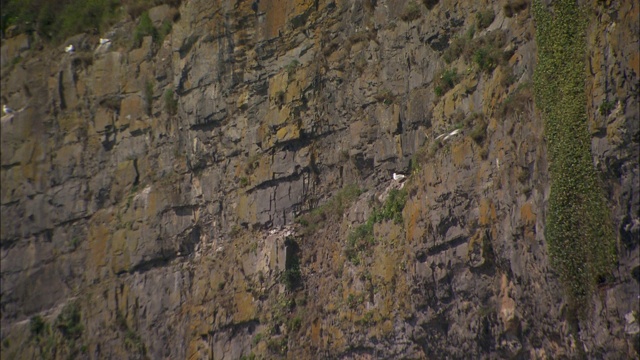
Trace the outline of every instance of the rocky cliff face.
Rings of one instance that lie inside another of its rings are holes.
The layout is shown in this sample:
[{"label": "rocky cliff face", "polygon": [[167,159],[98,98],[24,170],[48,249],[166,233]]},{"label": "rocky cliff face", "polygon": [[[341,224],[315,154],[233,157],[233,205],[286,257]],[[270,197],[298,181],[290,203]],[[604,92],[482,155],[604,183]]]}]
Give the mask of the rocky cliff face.
[{"label": "rocky cliff face", "polygon": [[[26,35],[8,34],[2,42],[2,101],[18,111],[2,117],[1,192],[2,358],[159,358],[182,359],[292,358],[621,358],[638,356],[639,211],[638,5],[629,1],[588,2],[586,103],[594,163],[606,192],[617,239],[618,261],[614,277],[599,286],[585,318],[573,318],[550,259],[544,234],[550,180],[543,122],[534,104],[532,80],[536,62],[535,24],[528,1],[485,1],[481,2],[381,0],[335,1],[301,0],[221,1],[190,0],[175,8],[164,5],[148,12],[156,27],[169,20],[174,26],[161,44],[148,36],[137,49],[130,46],[134,20],[119,22],[108,35],[113,44],[97,47],[98,36],[79,35],[66,41],[78,49],[72,55]],[[407,173],[406,183],[392,181],[392,172]]]}]

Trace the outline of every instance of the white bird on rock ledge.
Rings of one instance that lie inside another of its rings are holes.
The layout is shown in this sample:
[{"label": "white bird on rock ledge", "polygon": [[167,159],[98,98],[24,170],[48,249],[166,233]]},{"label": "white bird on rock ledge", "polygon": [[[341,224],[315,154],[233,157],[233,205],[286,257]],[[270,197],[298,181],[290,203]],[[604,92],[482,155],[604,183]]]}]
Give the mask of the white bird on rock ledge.
[{"label": "white bird on rock ledge", "polygon": [[396,173],[394,171],[393,176],[393,180],[397,181],[401,181],[405,179],[406,177],[405,175]]},{"label": "white bird on rock ledge", "polygon": [[65,52],[69,53],[73,53],[75,51],[75,47],[71,44],[66,47],[65,48]]},{"label": "white bird on rock ledge", "polygon": [[5,114],[13,114],[14,112],[14,110],[10,108],[5,104],[5,106],[4,104],[2,108],[4,113]]},{"label": "white bird on rock ledge", "polygon": [[99,40],[99,44],[102,45],[107,44],[105,43],[110,43],[111,41],[110,39],[104,38],[100,38]]}]

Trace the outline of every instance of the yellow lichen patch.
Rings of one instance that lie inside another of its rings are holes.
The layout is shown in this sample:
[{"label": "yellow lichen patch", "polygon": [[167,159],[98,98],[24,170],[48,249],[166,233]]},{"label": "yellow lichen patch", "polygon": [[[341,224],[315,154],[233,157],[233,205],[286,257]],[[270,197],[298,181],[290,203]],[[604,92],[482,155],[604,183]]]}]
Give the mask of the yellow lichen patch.
[{"label": "yellow lichen patch", "polygon": [[319,346],[321,338],[320,339],[321,329],[321,323],[317,317],[316,319],[314,319],[311,325],[311,341],[314,346]]},{"label": "yellow lichen patch", "polygon": [[406,221],[406,239],[408,243],[410,243],[415,240],[418,241],[422,238],[425,229],[417,226],[417,222],[420,218],[422,208],[419,199],[423,198],[422,197],[420,191],[417,196],[408,200],[405,206],[404,212]]},{"label": "yellow lichen patch", "polygon": [[534,225],[536,221],[536,215],[533,210],[533,205],[530,203],[526,203],[521,207],[520,211],[520,215],[523,222],[527,225]]},{"label": "yellow lichen patch", "polygon": [[86,265],[91,268],[93,267],[98,268],[106,265],[108,257],[107,256],[107,252],[108,244],[111,232],[106,224],[110,223],[113,217],[112,214],[106,211],[100,211],[95,213],[89,226],[88,236],[89,252],[89,258]]},{"label": "yellow lichen patch", "polygon": [[455,166],[460,166],[464,163],[466,158],[471,152],[471,148],[469,143],[465,141],[461,141],[453,144],[452,147],[452,159]]},{"label": "yellow lichen patch", "polygon": [[234,314],[234,322],[241,322],[250,320],[256,317],[256,308],[253,302],[253,298],[250,292],[241,291],[235,294],[234,298],[237,310]]},{"label": "yellow lichen patch", "polygon": [[485,198],[480,201],[479,210],[479,225],[485,226],[490,225],[496,221],[496,211],[495,206],[491,200]]},{"label": "yellow lichen patch", "polygon": [[373,264],[371,270],[371,275],[374,277],[379,277],[386,283],[390,283],[392,279],[396,276],[396,271],[398,270],[399,258],[397,251],[391,251],[380,246],[375,248],[374,256],[376,260]]},{"label": "yellow lichen patch", "polygon": [[298,125],[296,124],[289,124],[279,129],[276,134],[276,138],[278,142],[296,139],[300,137],[300,129]]},{"label": "yellow lichen patch", "polygon": [[127,246],[127,231],[124,229],[120,229],[115,232],[112,237],[111,244],[111,263],[112,271],[117,274],[129,270],[130,261],[129,256],[129,252]]},{"label": "yellow lichen patch", "polygon": [[515,301],[511,298],[510,294],[514,289],[513,283],[508,280],[506,274],[503,274],[501,278],[500,293],[500,305],[499,312],[505,331],[514,330],[513,327],[517,321],[516,314],[516,305]]},{"label": "yellow lichen patch", "polygon": [[280,72],[269,79],[269,84],[268,95],[272,102],[277,102],[278,98],[281,94],[285,94],[287,91],[288,80],[287,79],[287,72]]},{"label": "yellow lichen patch", "polygon": [[257,221],[256,212],[254,203],[248,194],[240,194],[237,204],[236,213],[239,220],[243,222],[254,223]]}]

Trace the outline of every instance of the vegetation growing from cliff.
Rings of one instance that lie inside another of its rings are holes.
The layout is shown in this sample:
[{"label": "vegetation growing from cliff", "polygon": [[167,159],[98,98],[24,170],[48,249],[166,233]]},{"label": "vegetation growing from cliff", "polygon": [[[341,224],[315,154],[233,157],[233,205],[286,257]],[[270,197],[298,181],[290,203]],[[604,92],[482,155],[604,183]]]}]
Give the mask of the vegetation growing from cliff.
[{"label": "vegetation growing from cliff", "polygon": [[591,146],[587,123],[585,82],[585,14],[573,0],[554,1],[553,13],[539,1],[534,2],[534,15],[536,23],[536,40],[538,48],[538,63],[534,77],[534,88],[536,104],[543,114],[550,161],[551,191],[546,226],[546,235],[552,260],[568,293],[570,303],[575,311],[581,315],[586,315],[590,298],[597,284],[607,280],[616,261],[615,243],[609,210],[592,163]]},{"label": "vegetation growing from cliff", "polygon": [[335,194],[327,203],[312,210],[308,213],[297,218],[296,221],[304,227],[304,233],[309,234],[314,233],[320,224],[331,217],[342,216],[346,207],[356,200],[361,193],[361,190],[354,184],[346,186]]},{"label": "vegetation growing from cliff", "polygon": [[1,26],[3,33],[10,26],[14,25],[18,26],[20,31],[35,32],[46,40],[57,42],[61,41],[70,36],[87,31],[102,31],[115,22],[125,11],[135,19],[146,10],[156,5],[165,4],[176,6],[180,5],[180,0],[127,0],[123,1],[111,0],[2,0],[2,7]]},{"label": "vegetation growing from cliff", "polygon": [[347,237],[347,245],[345,251],[347,258],[353,263],[357,265],[360,261],[360,253],[376,243],[373,230],[374,224],[386,221],[393,220],[395,224],[402,224],[402,212],[406,203],[408,194],[406,190],[392,189],[389,193],[387,199],[381,208],[373,210],[366,222],[355,228]]}]

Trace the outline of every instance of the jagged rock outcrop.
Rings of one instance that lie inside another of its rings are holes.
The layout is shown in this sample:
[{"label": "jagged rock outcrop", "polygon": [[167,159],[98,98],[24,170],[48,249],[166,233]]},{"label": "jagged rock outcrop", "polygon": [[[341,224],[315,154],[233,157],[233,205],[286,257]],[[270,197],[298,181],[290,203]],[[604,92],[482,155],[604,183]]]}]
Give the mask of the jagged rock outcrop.
[{"label": "jagged rock outcrop", "polygon": [[[170,20],[173,29],[160,43],[151,36],[132,47],[133,19],[124,20],[110,29],[111,46],[97,48],[99,35],[83,34],[67,40],[78,50],[72,54],[23,34],[2,39],[2,102],[19,111],[2,117],[1,197],[2,358],[60,357],[91,358],[319,358],[624,358],[638,355],[639,210],[638,5],[626,1],[590,2],[586,87],[594,163],[602,179],[616,231],[619,261],[613,279],[599,287],[587,319],[574,319],[548,255],[544,232],[550,179],[543,122],[534,104],[532,80],[536,62],[534,22],[528,1],[467,2],[394,0],[322,1],[291,0],[223,1],[191,0],[175,8],[164,5],[148,11],[155,27]],[[391,180],[393,171],[410,175],[402,187]],[[455,128],[461,133],[444,139]]]}]

